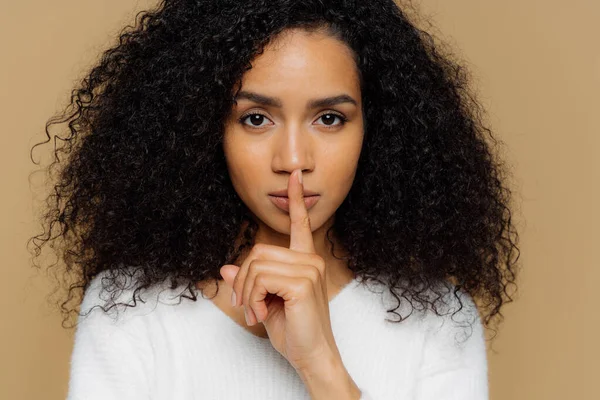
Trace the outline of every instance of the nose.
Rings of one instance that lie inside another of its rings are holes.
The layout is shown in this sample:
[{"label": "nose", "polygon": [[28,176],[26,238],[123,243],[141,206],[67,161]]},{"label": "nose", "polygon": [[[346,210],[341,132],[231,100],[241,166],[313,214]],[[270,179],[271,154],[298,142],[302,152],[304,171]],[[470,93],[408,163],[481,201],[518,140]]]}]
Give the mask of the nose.
[{"label": "nose", "polygon": [[273,171],[277,172],[284,171],[290,173],[297,169],[301,169],[304,172],[314,170],[314,138],[309,130],[295,126],[291,126],[283,129],[275,135],[274,148],[272,164]]}]

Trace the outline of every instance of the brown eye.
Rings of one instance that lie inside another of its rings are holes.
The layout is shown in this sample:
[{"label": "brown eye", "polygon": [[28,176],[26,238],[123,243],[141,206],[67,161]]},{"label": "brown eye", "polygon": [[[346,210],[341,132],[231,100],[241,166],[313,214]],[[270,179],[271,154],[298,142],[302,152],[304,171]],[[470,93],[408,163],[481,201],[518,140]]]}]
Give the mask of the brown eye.
[{"label": "brown eye", "polygon": [[[323,120],[325,126],[342,126],[347,122],[347,118],[340,114],[330,112],[322,115],[318,118]],[[341,122],[338,124],[334,124],[334,122],[337,117]]]},{"label": "brown eye", "polygon": [[[257,113],[253,113],[242,116],[239,121],[241,124],[255,128],[259,128],[265,126],[265,125],[260,124],[267,119],[267,117],[261,114]],[[246,120],[250,120],[250,124],[245,123]]]}]

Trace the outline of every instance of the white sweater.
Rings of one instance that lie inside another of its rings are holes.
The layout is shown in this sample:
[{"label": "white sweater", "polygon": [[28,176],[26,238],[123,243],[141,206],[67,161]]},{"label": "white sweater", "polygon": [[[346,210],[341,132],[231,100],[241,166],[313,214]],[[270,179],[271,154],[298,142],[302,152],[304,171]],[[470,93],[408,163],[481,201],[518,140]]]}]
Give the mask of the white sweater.
[{"label": "white sweater", "polygon": [[[119,307],[118,315],[104,313],[98,306],[86,317],[79,317],[71,359],[69,388],[67,400],[149,400],[310,399],[309,393],[294,369],[272,346],[268,338],[261,338],[250,333],[227,316],[210,300],[199,293],[196,301],[176,297],[184,288],[170,289],[166,285],[142,293],[143,304],[138,298],[136,307]],[[488,400],[488,383],[485,341],[479,314],[470,296],[462,294],[463,309],[452,318],[452,313],[441,317],[432,312],[421,313],[416,310],[403,323],[385,322],[385,318],[396,321],[398,316],[385,312],[398,304],[387,287],[376,283],[360,283],[355,279],[330,301],[330,314],[333,333],[345,367],[363,394],[361,400]],[[85,313],[95,305],[104,305],[107,292],[99,295],[100,273],[91,283],[84,296],[80,312]],[[132,290],[127,289],[119,300],[132,304]],[[403,316],[410,314],[410,305],[405,305],[395,310]],[[446,300],[455,308],[458,304],[450,293]]]}]

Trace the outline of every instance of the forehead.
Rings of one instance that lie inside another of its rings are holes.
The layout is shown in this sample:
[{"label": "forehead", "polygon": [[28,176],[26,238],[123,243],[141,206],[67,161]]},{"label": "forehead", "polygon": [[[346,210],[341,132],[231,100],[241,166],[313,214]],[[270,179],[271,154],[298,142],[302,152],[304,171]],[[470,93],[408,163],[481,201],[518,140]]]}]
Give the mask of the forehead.
[{"label": "forehead", "polygon": [[308,32],[301,30],[291,30],[285,32],[272,40],[265,48],[263,53],[257,56],[252,62],[252,68],[246,72],[242,79],[242,88],[247,89],[253,89],[275,93],[287,91],[301,93],[311,90],[314,94],[315,90],[326,92],[345,90],[356,94],[359,90],[359,80],[357,68],[351,49],[344,43],[335,38],[320,32]]}]

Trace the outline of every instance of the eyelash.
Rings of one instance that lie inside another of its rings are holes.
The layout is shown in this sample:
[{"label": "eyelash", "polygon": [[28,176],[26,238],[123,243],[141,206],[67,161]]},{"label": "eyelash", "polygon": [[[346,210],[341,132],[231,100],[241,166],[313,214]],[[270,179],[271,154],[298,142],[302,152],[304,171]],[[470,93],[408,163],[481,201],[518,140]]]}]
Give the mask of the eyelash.
[{"label": "eyelash", "polygon": [[[348,119],[343,115],[339,113],[335,112],[328,112],[320,115],[317,119],[318,119],[326,115],[332,115],[338,117],[342,122],[338,125],[325,125],[328,129],[340,126],[344,126]],[[252,129],[260,129],[262,128],[250,125],[244,124],[244,120],[251,116],[256,115],[260,115],[268,119],[268,117],[262,113],[257,111],[248,113],[239,118],[239,123]]]}]

